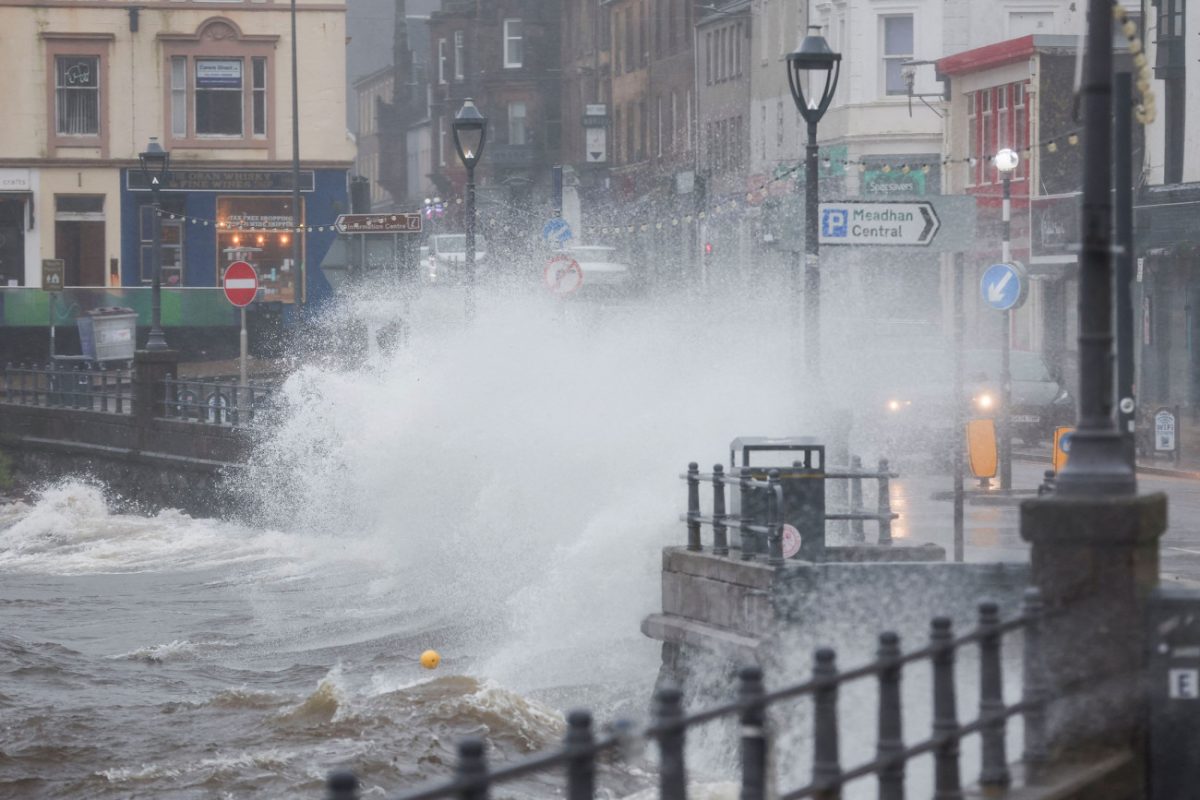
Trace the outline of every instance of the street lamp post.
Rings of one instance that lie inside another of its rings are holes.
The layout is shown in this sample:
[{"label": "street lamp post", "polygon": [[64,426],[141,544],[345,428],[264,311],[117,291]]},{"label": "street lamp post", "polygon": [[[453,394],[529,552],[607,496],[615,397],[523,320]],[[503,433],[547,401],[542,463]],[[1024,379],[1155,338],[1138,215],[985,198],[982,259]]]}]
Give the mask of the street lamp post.
[{"label": "street lamp post", "polygon": [[[1002,312],[1000,388],[1000,403],[998,432],[1000,455],[1000,489],[1006,491],[1012,489],[1012,471],[1011,464],[1012,446],[1011,423],[1011,309],[1006,309]],[[1019,156],[1013,149],[1005,148],[997,152],[992,161],[1002,178],[1002,262],[1011,264],[1011,186],[1012,176],[1019,164]]]},{"label": "street lamp post", "polygon": [[141,170],[151,187],[153,212],[152,229],[152,323],[145,349],[152,351],[168,350],[168,346],[161,325],[161,218],[160,191],[169,174],[170,153],[161,146],[156,137],[152,137],[145,151],[139,154]]},{"label": "street lamp post", "polygon": [[[819,26],[810,26],[810,32],[802,41],[798,49],[787,56],[789,86],[796,106],[807,125],[805,206],[805,360],[810,379],[819,378],[821,369],[820,340],[820,288],[818,222],[818,159],[817,126],[832,101],[840,71],[841,54],[833,52],[824,37],[817,33]],[[819,95],[813,92],[814,85],[822,87]],[[805,85],[806,76],[810,83],[806,92]]]},{"label": "street lamp post", "polygon": [[481,156],[486,141],[487,119],[478,109],[471,98],[467,98],[452,123],[453,138],[459,157],[467,171],[465,221],[465,262],[467,277],[466,313],[468,319],[473,317],[475,309],[474,289],[475,279],[475,235],[476,223],[474,170]]}]

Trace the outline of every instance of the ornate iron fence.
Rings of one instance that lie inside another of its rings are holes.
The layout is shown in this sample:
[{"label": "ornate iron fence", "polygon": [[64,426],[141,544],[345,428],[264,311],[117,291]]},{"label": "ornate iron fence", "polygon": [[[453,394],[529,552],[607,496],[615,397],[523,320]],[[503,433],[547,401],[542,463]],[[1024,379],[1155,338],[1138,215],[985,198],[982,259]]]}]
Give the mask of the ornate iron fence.
[{"label": "ornate iron fence", "polygon": [[[598,738],[590,712],[577,710],[567,714],[567,730],[562,747],[492,770],[486,761],[484,741],[476,738],[461,740],[453,778],[401,796],[397,800],[431,800],[438,798],[485,800],[492,787],[532,773],[563,770],[567,800],[586,800],[595,796],[598,757],[648,742],[657,744],[659,793],[662,800],[685,800],[689,791],[684,747],[690,730],[721,719],[735,719],[740,724],[741,800],[837,798],[849,782],[875,775],[881,800],[904,799],[906,763],[919,756],[932,755],[934,794],[940,800],[960,800],[965,797],[961,773],[961,742],[978,734],[981,750],[980,786],[986,791],[1007,788],[1011,781],[1006,749],[1006,727],[1011,716],[1024,716],[1024,781],[1035,785],[1043,779],[1047,760],[1044,709],[1048,700],[1041,658],[1043,606],[1038,591],[1027,589],[1021,614],[1003,621],[994,602],[980,603],[976,628],[956,637],[949,617],[933,618],[927,645],[905,653],[895,632],[879,634],[876,660],[853,669],[839,670],[833,649],[817,649],[809,680],[767,692],[761,668],[747,665],[738,672],[736,701],[690,714],[684,713],[681,690],[667,685],[655,692],[653,721],[642,730],[620,722]],[[803,697],[812,698],[811,777],[805,785],[789,789],[775,786],[766,766],[773,732],[766,716],[773,705]],[[878,682],[878,697],[875,758],[850,768],[843,767],[840,755],[838,697],[844,684],[871,678]],[[901,682],[905,667],[926,660],[932,665],[932,729],[929,738],[909,745],[903,740]],[[971,722],[960,722],[954,665],[960,649],[977,645],[979,658],[978,716]],[[1020,701],[1008,705],[1003,692],[1002,641],[1005,633],[1023,631],[1023,693]],[[351,772],[331,772],[327,782],[328,800],[358,800],[360,783]]]},{"label": "ornate iron fence", "polygon": [[19,405],[86,410],[120,414],[132,414],[133,398],[133,382],[129,369],[113,370],[75,364],[48,363],[44,365],[7,364],[4,371],[4,402]]},{"label": "ornate iron fence", "polygon": [[161,417],[171,419],[217,425],[244,427],[251,425],[257,417],[269,408],[274,401],[275,388],[265,383],[253,381],[242,384],[235,379],[224,380],[214,379],[201,380],[176,378],[169,376],[163,381],[163,395],[161,403]]}]

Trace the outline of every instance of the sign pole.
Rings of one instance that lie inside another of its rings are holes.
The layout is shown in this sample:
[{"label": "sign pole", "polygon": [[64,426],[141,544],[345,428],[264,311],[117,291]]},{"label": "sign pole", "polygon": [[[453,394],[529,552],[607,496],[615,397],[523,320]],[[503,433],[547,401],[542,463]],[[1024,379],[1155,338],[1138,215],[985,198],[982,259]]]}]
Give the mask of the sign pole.
[{"label": "sign pole", "polygon": [[241,387],[245,388],[247,384],[248,336],[247,333],[247,317],[246,306],[240,307],[240,333],[239,337],[240,349],[240,359],[239,363],[240,383]]},{"label": "sign pole", "polygon": [[965,255],[961,253],[954,253],[954,313],[953,323],[954,345],[954,398],[953,471],[954,475],[953,508],[953,542],[955,562],[962,562],[964,558],[964,466],[965,426],[964,351],[965,347],[964,272]]},{"label": "sign pole", "polygon": [[55,357],[56,353],[56,333],[55,326],[56,292],[49,292],[49,354],[52,361]]}]

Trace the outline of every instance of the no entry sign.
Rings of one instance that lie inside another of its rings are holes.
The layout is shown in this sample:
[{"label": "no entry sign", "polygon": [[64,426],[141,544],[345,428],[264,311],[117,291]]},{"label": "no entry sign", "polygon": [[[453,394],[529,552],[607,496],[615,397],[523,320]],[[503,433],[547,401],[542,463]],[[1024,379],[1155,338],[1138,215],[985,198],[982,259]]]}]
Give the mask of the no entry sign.
[{"label": "no entry sign", "polygon": [[549,259],[547,266],[544,271],[544,283],[553,294],[561,296],[567,295],[576,291],[582,286],[584,278],[582,270],[577,262],[569,256],[564,254],[558,254]]},{"label": "no entry sign", "polygon": [[231,264],[226,271],[223,278],[223,289],[228,300],[236,307],[245,307],[254,301],[258,290],[258,277],[253,267],[245,261],[238,261]]}]

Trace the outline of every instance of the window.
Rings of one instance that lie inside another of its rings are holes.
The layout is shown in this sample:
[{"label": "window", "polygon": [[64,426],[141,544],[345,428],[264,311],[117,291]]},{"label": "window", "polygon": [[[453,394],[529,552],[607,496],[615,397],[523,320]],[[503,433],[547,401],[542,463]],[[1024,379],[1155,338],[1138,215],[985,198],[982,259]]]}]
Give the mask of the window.
[{"label": "window", "polygon": [[996,150],[1011,147],[1011,130],[1009,126],[1010,119],[1008,98],[1009,92],[1009,87],[1003,86],[996,89],[997,123],[997,129]]},{"label": "window", "polygon": [[1014,180],[1021,180],[1028,173],[1029,163],[1028,155],[1024,151],[1028,144],[1028,116],[1025,89],[1024,83],[1013,84],[1013,120],[1014,128],[1012,140],[1012,147],[1020,154],[1021,158],[1018,169],[1014,175]]},{"label": "window", "polygon": [[195,59],[194,64],[195,131],[198,136],[243,136],[243,61],[239,59]]},{"label": "window", "polygon": [[459,81],[464,80],[464,31],[455,31],[454,36],[454,80]]},{"label": "window", "polygon": [[522,102],[513,102],[508,104],[508,144],[513,145],[523,145],[527,144],[526,113],[526,104]]},{"label": "window", "polygon": [[59,135],[82,136],[96,136],[100,134],[99,58],[95,56],[57,56],[56,63],[55,105],[56,109],[56,131]]},{"label": "window", "polygon": [[447,41],[444,37],[438,40],[437,52],[438,66],[438,84],[447,84],[447,73],[446,69],[447,55]]},{"label": "window", "polygon": [[[179,286],[183,284],[183,235],[184,227],[182,198],[164,198],[162,202],[163,216],[161,220],[161,281],[164,286]],[[150,283],[153,279],[153,234],[154,210],[152,202],[140,206],[140,278],[143,283]]]},{"label": "window", "polygon": [[978,144],[979,132],[976,99],[976,93],[966,94],[967,106],[968,172],[967,185],[970,186],[976,184],[977,172]]},{"label": "window", "polygon": [[614,29],[612,46],[613,52],[613,73],[619,73],[623,62],[622,57],[624,39],[623,18],[620,12],[614,13]]},{"label": "window", "polygon": [[[216,217],[223,227],[217,229],[217,263],[216,279],[218,283],[229,265],[237,261],[246,261],[256,268],[263,300],[290,303],[297,299],[297,268],[293,261],[292,238],[293,215],[291,196],[218,196],[216,200]],[[300,219],[304,223],[304,209],[302,200]],[[304,237],[300,237],[300,245],[304,246]]]},{"label": "window", "polygon": [[437,122],[437,143],[438,165],[442,167],[446,167],[446,138],[445,121],[443,117],[439,116]]},{"label": "window", "polygon": [[505,19],[503,23],[504,68],[518,68],[523,66],[523,24],[521,19]]},{"label": "window", "polygon": [[713,82],[713,77],[712,62],[713,58],[712,47],[712,31],[705,33],[705,51],[706,55],[705,59],[706,69],[706,84],[711,85]]},{"label": "window", "polygon": [[902,72],[903,62],[913,58],[914,44],[912,15],[882,17],[884,45],[883,49],[885,94],[890,95],[907,95],[907,89]]},{"label": "window", "polygon": [[171,125],[172,135],[177,138],[186,138],[188,134],[187,125],[187,58],[183,56],[173,56],[171,60]]},{"label": "window", "polygon": [[[981,123],[982,131],[980,161],[986,163],[996,153],[996,137],[992,99],[993,92],[990,88],[980,93]],[[981,183],[991,183],[992,170],[989,164],[981,162]]]},{"label": "window", "polygon": [[253,135],[258,136],[266,136],[266,59],[261,57],[251,58],[252,70],[252,115]]},{"label": "window", "polygon": [[634,35],[635,19],[631,9],[626,13],[625,18],[624,55],[623,63],[625,72],[632,71],[635,67],[637,59],[634,43]]}]

